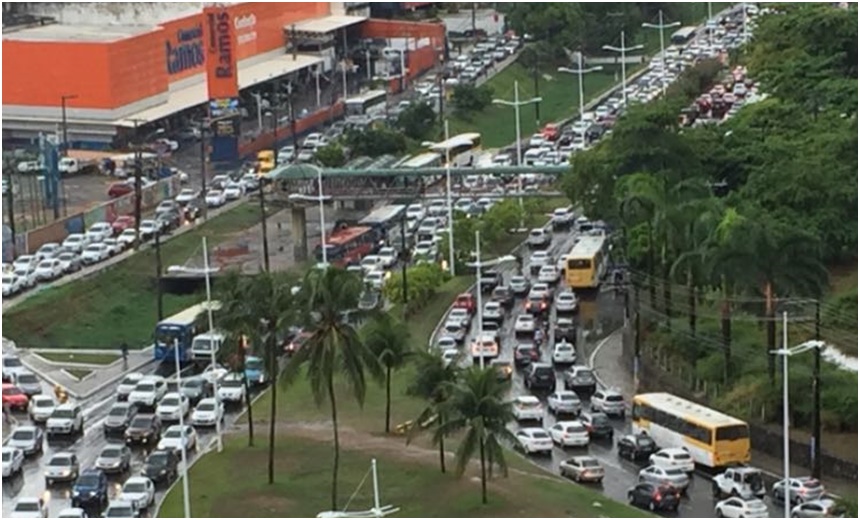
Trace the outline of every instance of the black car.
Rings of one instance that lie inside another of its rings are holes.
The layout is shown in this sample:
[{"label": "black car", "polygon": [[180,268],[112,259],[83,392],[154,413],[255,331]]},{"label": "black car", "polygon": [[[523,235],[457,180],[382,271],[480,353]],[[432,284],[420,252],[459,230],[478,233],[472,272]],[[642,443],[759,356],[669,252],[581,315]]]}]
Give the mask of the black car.
[{"label": "black car", "polygon": [[668,485],[660,485],[644,482],[637,485],[629,489],[627,494],[630,505],[646,508],[652,511],[660,510],[669,511],[676,511],[679,505],[680,497],[679,491]]},{"label": "black car", "polygon": [[509,287],[505,286],[497,286],[492,290],[491,300],[499,302],[503,308],[510,309],[514,304],[514,296],[512,292]]},{"label": "black car", "polygon": [[532,294],[527,299],[525,306],[526,312],[527,312],[535,316],[544,316],[550,311],[550,305],[546,297],[541,294]]},{"label": "black car", "polygon": [[103,429],[105,436],[114,435],[120,435],[124,433],[138,412],[138,407],[136,403],[122,402],[118,402],[113,405],[108,414],[103,424]]},{"label": "black car", "polygon": [[564,340],[572,344],[576,345],[576,327],[574,321],[568,318],[560,318],[556,320],[554,336],[555,335],[556,342]]},{"label": "black car", "polygon": [[658,447],[652,438],[643,434],[638,435],[626,435],[617,441],[618,456],[634,461],[647,460],[650,455],[658,451]]},{"label": "black car", "polygon": [[591,438],[605,438],[612,439],[614,435],[614,430],[607,415],[601,412],[582,412],[579,417],[579,419],[587,429]]},{"label": "black car", "polygon": [[108,504],[108,484],[106,476],[102,470],[96,469],[87,469],[82,472],[75,482],[72,488],[72,507],[79,507],[91,511],[94,507],[100,512]]},{"label": "black car", "polygon": [[183,216],[178,209],[171,209],[163,211],[156,214],[156,221],[161,227],[161,232],[168,232],[176,229],[181,226],[183,220]]},{"label": "black car", "polygon": [[514,350],[514,362],[516,367],[524,367],[529,365],[533,362],[540,360],[540,354],[533,344],[522,343],[524,344],[518,344]]},{"label": "black car", "polygon": [[155,415],[151,414],[138,414],[131,422],[125,431],[124,437],[127,444],[144,444],[153,445],[158,443],[160,439],[161,425],[159,418]]},{"label": "black car", "polygon": [[556,382],[555,373],[551,365],[544,363],[532,363],[524,378],[526,388],[533,390],[537,390],[550,392],[554,392],[556,387]]},{"label": "black car", "polygon": [[480,282],[482,291],[486,292],[491,291],[503,283],[503,277],[498,271],[491,269],[481,271]]},{"label": "black car", "polygon": [[195,201],[190,201],[192,202],[187,203],[183,208],[184,217],[186,221],[193,222],[201,215],[202,210],[199,202]]},{"label": "black car", "polygon": [[141,474],[157,484],[161,482],[168,483],[176,478],[178,471],[178,459],[175,453],[171,450],[154,450],[146,459]]}]

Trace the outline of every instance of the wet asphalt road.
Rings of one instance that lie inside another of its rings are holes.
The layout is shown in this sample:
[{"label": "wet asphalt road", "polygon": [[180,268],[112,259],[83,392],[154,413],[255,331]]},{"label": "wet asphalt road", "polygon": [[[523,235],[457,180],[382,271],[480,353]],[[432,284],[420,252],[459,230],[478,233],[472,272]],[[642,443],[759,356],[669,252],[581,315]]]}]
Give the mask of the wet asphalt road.
[{"label": "wet asphalt road", "polygon": [[[555,445],[550,456],[533,454],[525,457],[531,462],[558,475],[559,462],[574,456],[588,454],[598,459],[605,469],[605,477],[602,484],[582,484],[598,490],[612,499],[623,502],[627,502],[627,491],[636,483],[639,471],[647,465],[634,463],[618,456],[615,447],[615,441],[632,430],[628,413],[628,419],[610,418],[614,428],[614,439],[593,439],[587,448],[562,448]],[[619,295],[617,300],[611,291],[594,294],[579,294],[580,308],[575,317],[582,331],[587,331],[588,343],[592,345],[623,324],[623,297]],[[697,472],[693,477],[677,513],[663,513],[669,517],[713,517],[715,501],[712,496],[710,478]],[[500,332],[502,341],[499,359],[513,363],[513,350],[517,343],[514,331],[514,322],[517,315],[523,311],[523,300],[518,297],[513,308],[507,313]],[[549,250],[554,260],[571,249],[574,241],[574,233],[555,232]],[[524,370],[516,369],[513,376],[510,398],[530,394],[523,382]],[[577,365],[588,365],[588,357],[581,332],[577,342]],[[553,345],[552,326],[550,333],[541,350],[541,363],[551,363],[551,348],[546,345]],[[771,517],[782,517],[782,506],[766,498]],[[542,427],[548,429],[555,424],[556,418],[547,411],[544,417]],[[558,389],[563,389],[563,373],[567,366],[560,366],[556,368]],[[511,432],[526,427],[538,426],[536,422],[511,423]],[[514,266],[500,268],[506,282],[516,272]],[[474,318],[469,337],[475,337],[478,331],[478,320]],[[542,402],[546,411],[546,395],[535,394]],[[584,411],[590,406],[587,397],[582,396]],[[549,323],[554,323],[556,313],[552,308]],[[467,357],[462,363],[469,366],[472,362],[471,357]],[[537,282],[537,275],[530,275],[532,283]],[[489,295],[485,293],[484,303],[489,300]],[[608,385],[612,386],[612,381],[604,381]]]}]

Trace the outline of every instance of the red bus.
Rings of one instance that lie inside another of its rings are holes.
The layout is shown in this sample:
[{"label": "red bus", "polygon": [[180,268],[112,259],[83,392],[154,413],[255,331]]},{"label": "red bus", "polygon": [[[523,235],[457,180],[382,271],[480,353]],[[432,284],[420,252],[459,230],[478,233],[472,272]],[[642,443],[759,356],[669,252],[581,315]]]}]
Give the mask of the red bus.
[{"label": "red bus", "polygon": [[[352,264],[358,264],[364,256],[370,254],[378,247],[379,237],[378,231],[368,226],[354,226],[344,225],[336,228],[326,239],[327,260],[330,264],[340,267],[345,267]],[[318,260],[322,261],[321,246],[316,246],[315,255]]]}]

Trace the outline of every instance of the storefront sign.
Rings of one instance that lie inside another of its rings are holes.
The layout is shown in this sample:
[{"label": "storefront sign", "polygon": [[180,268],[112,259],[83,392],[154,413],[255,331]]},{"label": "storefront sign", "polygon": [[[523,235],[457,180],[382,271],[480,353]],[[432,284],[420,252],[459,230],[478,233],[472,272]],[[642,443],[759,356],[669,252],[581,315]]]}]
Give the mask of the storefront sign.
[{"label": "storefront sign", "polygon": [[238,96],[238,80],[235,30],[229,13],[225,8],[206,8],[206,18],[208,27],[207,50],[207,79],[209,98],[214,99],[232,98]]},{"label": "storefront sign", "polygon": [[203,35],[203,24],[198,24],[193,26],[179,29],[176,34],[174,42],[169,41],[165,42],[168,74],[172,75],[201,66],[204,62]]},{"label": "storefront sign", "polygon": [[236,16],[234,19],[234,26],[237,36],[237,44],[240,46],[255,41],[257,38],[256,25],[257,20],[254,14],[242,16]]}]

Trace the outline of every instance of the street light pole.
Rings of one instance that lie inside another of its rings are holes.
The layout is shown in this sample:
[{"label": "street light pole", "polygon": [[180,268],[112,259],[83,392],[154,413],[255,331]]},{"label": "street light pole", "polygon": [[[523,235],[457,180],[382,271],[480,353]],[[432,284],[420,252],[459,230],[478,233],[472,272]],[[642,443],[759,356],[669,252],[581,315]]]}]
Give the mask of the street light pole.
[{"label": "street light pole", "polygon": [[[448,217],[448,225],[449,267],[449,271],[452,277],[455,276],[455,262],[454,239],[453,227],[454,223],[453,215],[452,194],[451,166],[450,161],[450,147],[446,146],[445,156],[446,162],[446,193]],[[449,137],[449,123],[446,119],[444,123],[445,140],[447,144]]]},{"label": "street light pole", "polygon": [[[213,339],[211,335],[214,330],[213,310],[212,305],[211,292],[210,269],[207,242],[205,235],[202,239],[205,278],[208,321],[210,337],[210,341]],[[216,402],[216,440],[217,450],[220,454],[223,448],[222,444],[221,421],[221,401],[218,392],[218,383],[217,378],[213,378],[213,392]],[[210,349],[210,362],[214,370],[216,364],[216,349],[213,345]]]},{"label": "street light pole", "polygon": [[328,261],[326,239],[325,235],[326,231],[325,221],[323,188],[322,175],[322,169],[317,166],[318,182],[319,208],[320,216],[322,262],[327,268]]},{"label": "street light pole", "polygon": [[68,142],[67,123],[66,104],[67,100],[72,100],[77,98],[77,95],[61,95],[62,121],[62,156],[67,158],[68,154],[68,149],[69,147]]},{"label": "street light pole", "polygon": [[[659,24],[643,23],[642,27],[647,28],[651,28],[659,30],[660,41],[661,70],[661,79],[662,93],[665,98],[667,88],[665,55],[664,34],[664,29],[680,26],[680,22],[676,22],[665,24],[663,17],[663,11],[659,10]],[[709,1],[709,21],[710,19],[710,3]]]},{"label": "street light pole", "polygon": [[481,339],[481,335],[483,334],[482,299],[481,276],[481,269],[482,265],[480,243],[480,230],[475,230],[476,250],[476,281],[477,307],[476,311],[478,318],[478,335],[476,339],[478,341],[480,358],[479,359],[480,367],[482,370],[485,368],[484,355]]},{"label": "street light pole", "polygon": [[790,449],[789,426],[789,376],[788,363],[790,354],[788,354],[788,314],[784,310],[783,315],[783,347],[786,351],[786,355],[783,356],[783,427],[784,485],[783,489],[784,493],[784,510],[785,518],[791,518],[790,511],[791,506],[789,481],[790,477]]},{"label": "street light pole", "polygon": [[[182,474],[183,497],[184,515],[185,518],[191,518],[190,495],[188,479],[187,449],[186,445],[187,441],[184,425],[184,418],[180,412],[179,419],[181,450]],[[174,352],[176,376],[177,385],[177,389],[181,388],[181,380],[179,350],[179,339],[174,340]]]},{"label": "street light pole", "polygon": [[621,46],[619,47],[609,45],[605,45],[601,48],[620,53],[621,57],[622,75],[622,91],[623,103],[626,109],[627,104],[626,79],[626,54],[631,51],[640,50],[644,48],[642,44],[629,47],[625,47],[625,32],[621,30]]},{"label": "street light pole", "polygon": [[250,94],[256,99],[257,108],[258,132],[262,132],[263,128],[262,111],[262,94],[253,92]]},{"label": "street light pole", "polygon": [[584,115],[585,111],[584,104],[584,84],[583,77],[585,74],[602,70],[602,66],[597,66],[587,69],[583,69],[582,52],[579,53],[578,68],[576,70],[565,67],[561,67],[557,70],[561,72],[574,74],[578,76],[579,100],[579,114],[580,124],[584,123]]},{"label": "street light pole", "polygon": [[[514,81],[514,98],[513,102],[500,99],[495,99],[491,102],[495,104],[514,107],[515,117],[516,147],[516,162],[517,166],[522,166],[522,151],[521,149],[522,143],[519,107],[534,103],[541,103],[542,97],[536,97],[526,100],[520,101],[519,96],[518,81]],[[517,177],[518,187],[518,201],[521,212],[520,230],[524,229],[524,215],[522,175],[518,173]]]}]

